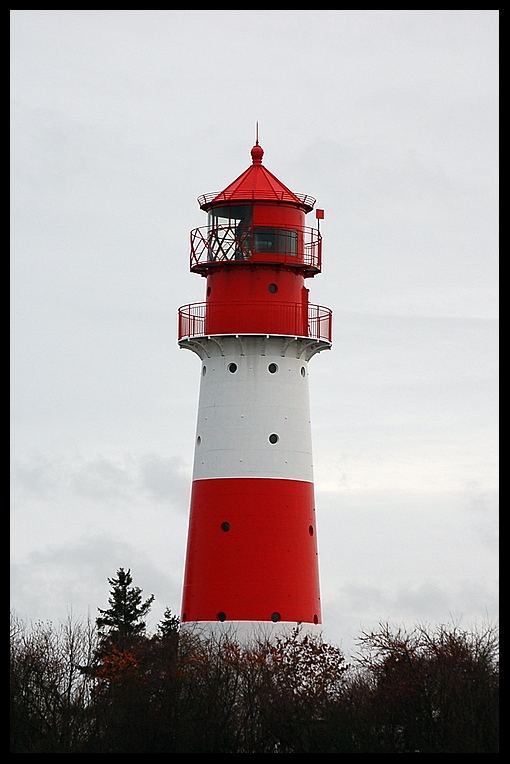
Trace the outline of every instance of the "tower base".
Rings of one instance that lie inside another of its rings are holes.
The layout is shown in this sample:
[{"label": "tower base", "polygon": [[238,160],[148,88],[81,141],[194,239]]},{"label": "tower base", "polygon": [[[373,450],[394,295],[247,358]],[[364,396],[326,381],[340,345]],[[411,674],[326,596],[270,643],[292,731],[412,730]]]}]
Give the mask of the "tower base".
[{"label": "tower base", "polygon": [[322,624],[284,622],[236,621],[225,622],[207,621],[182,623],[180,627],[181,634],[216,643],[226,640],[234,642],[243,647],[247,647],[266,642],[274,643],[279,639],[283,640],[290,637],[297,629],[301,638],[306,636],[318,638],[322,636]]}]

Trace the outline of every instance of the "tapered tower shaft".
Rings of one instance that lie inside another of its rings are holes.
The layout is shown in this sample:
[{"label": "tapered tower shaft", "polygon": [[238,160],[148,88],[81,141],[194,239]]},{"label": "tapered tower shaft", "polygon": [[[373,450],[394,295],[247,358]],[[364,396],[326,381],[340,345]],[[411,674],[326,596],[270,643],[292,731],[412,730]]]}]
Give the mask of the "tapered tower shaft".
[{"label": "tapered tower shaft", "polygon": [[200,389],[188,539],[181,618],[183,622],[242,622],[321,623],[321,618],[308,383],[310,360],[316,353],[331,346],[331,310],[309,303],[305,279],[321,272],[321,240],[318,230],[304,227],[304,214],[312,209],[316,200],[293,193],[262,165],[263,150],[257,143],[252,150],[252,165],[222,192],[198,198],[201,208],[208,212],[208,226],[191,233],[191,270],[207,277],[206,302],[183,306],[179,312],[179,345],[194,351],[201,359]]}]

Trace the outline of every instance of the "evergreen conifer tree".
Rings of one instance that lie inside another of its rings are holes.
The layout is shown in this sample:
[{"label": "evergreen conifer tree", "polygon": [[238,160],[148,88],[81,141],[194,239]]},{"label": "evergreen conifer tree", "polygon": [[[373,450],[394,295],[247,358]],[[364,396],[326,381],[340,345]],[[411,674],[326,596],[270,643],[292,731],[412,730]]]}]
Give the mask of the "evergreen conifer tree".
[{"label": "evergreen conifer tree", "polygon": [[178,633],[180,621],[178,617],[172,614],[171,609],[167,607],[164,612],[163,617],[158,626],[158,632],[157,636],[161,639],[166,639]]},{"label": "evergreen conifer tree", "polygon": [[96,620],[96,625],[103,636],[117,634],[122,637],[138,636],[144,633],[146,626],[145,617],[148,613],[154,599],[152,594],[144,603],[142,599],[142,590],[138,587],[132,585],[132,578],[130,568],[126,571],[122,567],[116,572],[116,577],[108,579],[111,589],[107,609],[98,608],[101,615]]}]

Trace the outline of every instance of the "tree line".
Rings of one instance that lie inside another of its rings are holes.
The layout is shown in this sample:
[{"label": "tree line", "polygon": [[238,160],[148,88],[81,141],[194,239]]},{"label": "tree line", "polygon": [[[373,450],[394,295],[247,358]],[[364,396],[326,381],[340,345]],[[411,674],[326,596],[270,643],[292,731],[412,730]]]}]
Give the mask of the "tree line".
[{"label": "tree line", "polygon": [[386,623],[358,638],[359,653],[349,665],[339,648],[296,629],[286,637],[273,640],[260,637],[241,643],[233,632],[214,638],[189,629],[181,630],[178,618],[167,609],[154,634],[148,634],[145,621],[154,597],[143,600],[141,588],[134,586],[130,570],[119,569],[111,580],[108,607],[100,610],[95,624],[71,619],[60,625],[40,622],[28,626],[15,616],[11,616],[10,712],[11,720],[11,753],[219,752],[232,753],[290,753],[313,752],[356,753],[465,753],[498,752],[498,640],[493,627],[471,632],[452,626],[392,630]]}]

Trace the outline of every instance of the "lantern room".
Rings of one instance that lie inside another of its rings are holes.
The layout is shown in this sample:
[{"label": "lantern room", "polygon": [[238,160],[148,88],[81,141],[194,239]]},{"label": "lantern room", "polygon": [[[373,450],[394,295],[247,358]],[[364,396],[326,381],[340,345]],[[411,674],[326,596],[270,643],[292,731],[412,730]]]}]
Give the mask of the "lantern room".
[{"label": "lantern room", "polygon": [[207,194],[198,198],[200,208],[208,213],[208,225],[194,230],[191,234],[191,271],[208,275],[212,267],[229,263],[260,264],[279,264],[303,271],[304,276],[312,276],[320,272],[321,254],[321,238],[317,229],[305,227],[305,214],[313,209],[315,202],[313,197],[293,193],[266,168],[262,165],[263,149],[258,143],[251,149],[252,165],[220,193]]},{"label": "lantern room", "polygon": [[222,191],[203,195],[198,198],[199,207],[208,215],[207,225],[192,230],[190,236],[190,270],[207,278],[206,302],[185,306],[180,311],[179,338],[217,334],[270,334],[311,337],[331,342],[331,310],[309,304],[305,280],[321,272],[322,239],[319,230],[305,225],[305,215],[314,208],[314,197],[293,192],[262,164],[264,151],[257,141],[251,150],[252,164]]}]

